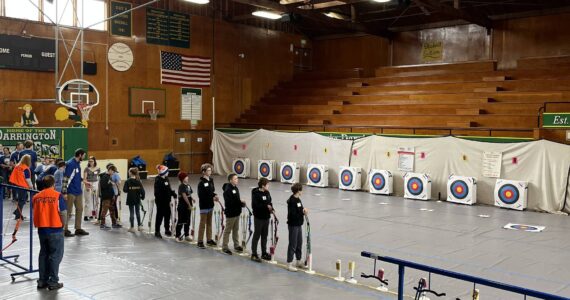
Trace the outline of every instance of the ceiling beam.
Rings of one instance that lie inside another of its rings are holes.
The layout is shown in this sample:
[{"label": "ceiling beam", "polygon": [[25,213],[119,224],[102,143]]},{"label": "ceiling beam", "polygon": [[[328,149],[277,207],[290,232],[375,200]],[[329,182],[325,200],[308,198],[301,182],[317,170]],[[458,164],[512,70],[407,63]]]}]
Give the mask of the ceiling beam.
[{"label": "ceiling beam", "polygon": [[388,38],[392,37],[392,33],[383,28],[372,28],[359,23],[346,21],[330,18],[319,12],[311,10],[300,9],[295,7],[288,7],[281,5],[277,2],[273,2],[269,0],[232,0],[232,1],[253,6],[271,10],[284,13],[294,13],[324,24],[325,25],[330,28],[367,33],[368,34],[380,36]]},{"label": "ceiling beam", "polygon": [[455,8],[451,6],[444,4],[437,0],[413,0],[417,5],[427,7],[447,16],[467,21],[468,22],[473,23],[488,29],[492,28],[492,20],[483,14],[473,12],[469,12]]},{"label": "ceiling beam", "polygon": [[[306,2],[304,1],[300,1],[292,2],[285,4],[283,4],[287,7],[296,7],[305,5],[316,4],[326,3],[331,1],[333,0],[311,0]],[[346,3],[342,5],[347,5],[371,1],[369,0],[338,0]]]}]

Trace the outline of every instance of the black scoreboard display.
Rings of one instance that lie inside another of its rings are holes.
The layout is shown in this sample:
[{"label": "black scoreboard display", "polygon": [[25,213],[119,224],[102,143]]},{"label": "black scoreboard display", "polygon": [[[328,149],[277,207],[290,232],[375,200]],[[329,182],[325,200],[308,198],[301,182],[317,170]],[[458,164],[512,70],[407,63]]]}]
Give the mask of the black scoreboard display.
[{"label": "black scoreboard display", "polygon": [[154,44],[186,48],[190,48],[190,15],[163,10],[152,8],[147,8],[146,13],[146,37],[147,43]]},{"label": "black scoreboard display", "polygon": [[0,69],[10,69],[36,71],[46,71],[51,72],[55,71],[55,41],[51,39],[38,38],[32,37],[26,37],[11,35],[0,35]]}]

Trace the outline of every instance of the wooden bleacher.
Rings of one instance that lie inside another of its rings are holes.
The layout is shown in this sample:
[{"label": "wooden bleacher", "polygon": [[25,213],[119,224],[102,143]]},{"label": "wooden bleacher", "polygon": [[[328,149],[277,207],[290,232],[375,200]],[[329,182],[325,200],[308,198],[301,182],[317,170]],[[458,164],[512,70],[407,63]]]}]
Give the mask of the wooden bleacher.
[{"label": "wooden bleacher", "polygon": [[496,136],[533,137],[533,131],[536,127],[539,111],[545,102],[560,101],[570,102],[570,61],[570,57],[555,57],[551,58],[526,58],[519,61],[522,67],[512,70],[496,70],[496,61],[486,61],[445,64],[381,67],[373,71],[358,69],[304,73],[297,76],[292,81],[280,84],[268,93],[264,98],[244,112],[231,127],[359,132],[392,132],[432,134],[454,134]]}]

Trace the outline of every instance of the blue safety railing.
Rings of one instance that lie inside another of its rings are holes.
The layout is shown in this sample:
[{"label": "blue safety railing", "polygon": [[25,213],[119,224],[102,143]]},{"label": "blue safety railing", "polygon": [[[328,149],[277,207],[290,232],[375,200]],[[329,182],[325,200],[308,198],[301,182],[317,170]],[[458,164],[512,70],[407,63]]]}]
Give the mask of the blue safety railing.
[{"label": "blue safety railing", "polygon": [[33,214],[32,197],[39,191],[24,188],[16,186],[5,184],[0,184],[0,217],[4,219],[4,194],[6,188],[12,190],[12,194],[14,194],[14,191],[25,191],[28,195],[28,200],[30,201],[29,218],[29,266],[25,267],[17,263],[18,259],[20,256],[19,254],[15,255],[4,256],[2,249],[4,248],[4,222],[0,222],[0,260],[6,263],[16,267],[24,271],[19,272],[15,272],[10,274],[13,282],[15,280],[15,276],[18,276],[36,272],[39,270],[33,268]]},{"label": "blue safety railing", "polygon": [[552,300],[569,300],[569,298],[524,288],[495,281],[456,272],[446,270],[425,265],[386,256],[381,256],[377,254],[365,251],[361,251],[361,256],[374,259],[374,273],[376,273],[376,264],[377,260],[397,265],[398,267],[398,299],[403,300],[404,296],[404,280],[405,268],[409,268],[427,272],[431,274],[436,274],[476,284],[486,286],[511,292],[525,296],[536,297],[536,298]]}]

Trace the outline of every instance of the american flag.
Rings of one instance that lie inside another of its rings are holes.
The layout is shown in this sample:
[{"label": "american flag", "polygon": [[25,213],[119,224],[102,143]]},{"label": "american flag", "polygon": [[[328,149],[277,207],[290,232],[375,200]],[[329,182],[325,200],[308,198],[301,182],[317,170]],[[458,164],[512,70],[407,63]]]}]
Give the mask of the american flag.
[{"label": "american flag", "polygon": [[161,51],[161,84],[172,84],[186,86],[210,86],[211,59],[209,58],[187,56],[175,53]]}]

